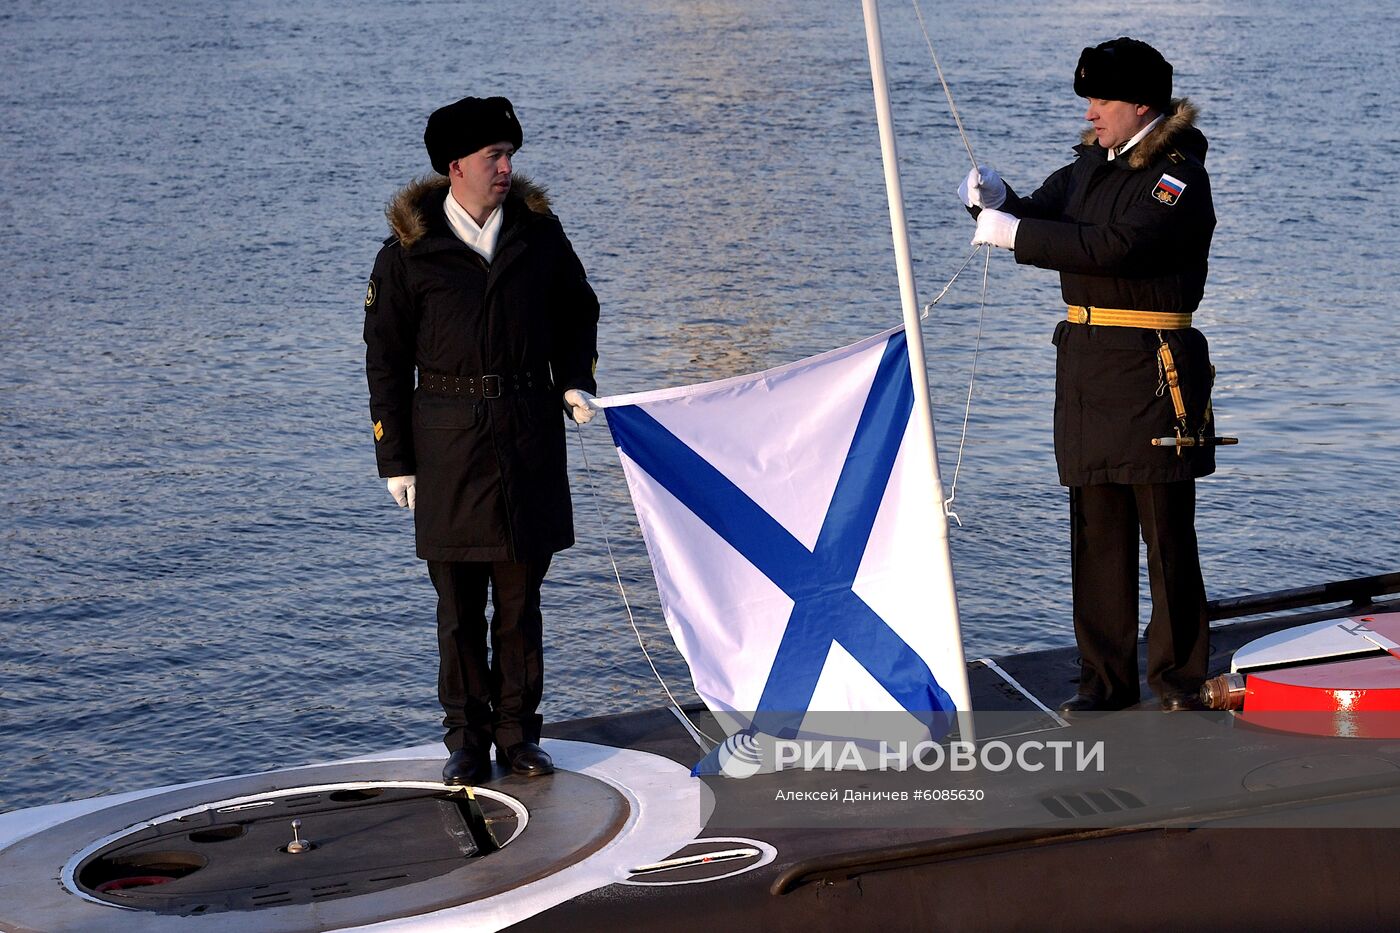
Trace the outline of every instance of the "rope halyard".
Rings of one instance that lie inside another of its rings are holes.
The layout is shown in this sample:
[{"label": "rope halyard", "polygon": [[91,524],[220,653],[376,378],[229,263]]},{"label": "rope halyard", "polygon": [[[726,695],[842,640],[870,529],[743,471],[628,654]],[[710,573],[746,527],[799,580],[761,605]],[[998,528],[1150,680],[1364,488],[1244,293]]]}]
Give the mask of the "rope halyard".
[{"label": "rope halyard", "polygon": [[943,287],[935,298],[925,304],[921,310],[921,319],[927,319],[933,306],[937,304],[948,292],[952,285],[981,249],[980,245],[974,248],[967,258]]},{"label": "rope halyard", "polygon": [[982,334],[992,246],[988,245],[986,251],[977,332],[975,340],[973,360],[957,457],[948,496],[944,501],[945,515],[952,518],[958,526],[962,528],[962,523],[953,506],[956,495],[956,486],[960,471],[967,434],[976,375],[977,362],[980,354],[980,342]]},{"label": "rope halyard", "polygon": [[697,733],[715,746],[721,743],[707,734],[696,725],[684,711],[657,668],[646,646],[637,624],[620,575],[619,567],[614,554],[587,454],[580,425],[576,421],[574,427],[578,439],[590,491],[607,552],[618,588],[632,629],[643,654],[654,676],[678,715]]},{"label": "rope halyard", "polygon": [[974,170],[978,169],[977,164],[970,141],[965,131],[957,108],[932,43],[919,5],[918,0],[911,0],[920,25],[921,30],[949,105],[950,111],[966,149]]},{"label": "rope halyard", "polygon": [[[962,527],[962,523],[953,506],[967,435],[984,319],[992,247],[988,244],[986,252],[976,339],[963,422],[954,473],[947,497],[944,501],[945,515]],[[979,169],[972,146],[964,127],[956,104],[930,37],[918,0],[911,1],[933,64],[960,137],[965,147],[974,171]],[[953,283],[977,253],[980,246],[975,248],[935,298],[923,307],[922,317],[927,317],[933,305],[943,298]]]}]

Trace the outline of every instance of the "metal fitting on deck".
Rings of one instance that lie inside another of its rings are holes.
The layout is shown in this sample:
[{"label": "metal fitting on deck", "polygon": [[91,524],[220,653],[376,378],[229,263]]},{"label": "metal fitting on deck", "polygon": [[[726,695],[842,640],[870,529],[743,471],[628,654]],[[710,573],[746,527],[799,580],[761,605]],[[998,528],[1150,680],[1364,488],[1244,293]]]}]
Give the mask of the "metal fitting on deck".
[{"label": "metal fitting on deck", "polygon": [[1237,673],[1225,673],[1207,681],[1201,686],[1200,699],[1207,708],[1218,710],[1237,710],[1243,708],[1245,697],[1245,675]]}]

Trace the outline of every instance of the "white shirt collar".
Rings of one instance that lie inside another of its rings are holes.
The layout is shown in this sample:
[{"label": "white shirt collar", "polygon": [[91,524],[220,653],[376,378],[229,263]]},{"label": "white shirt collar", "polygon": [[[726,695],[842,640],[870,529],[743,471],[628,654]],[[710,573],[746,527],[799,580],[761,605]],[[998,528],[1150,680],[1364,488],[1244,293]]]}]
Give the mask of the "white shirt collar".
[{"label": "white shirt collar", "polygon": [[490,263],[493,256],[498,236],[502,227],[503,209],[500,205],[489,215],[484,224],[478,225],[468,212],[457,202],[449,190],[445,198],[444,209],[446,220],[456,236]]},{"label": "white shirt collar", "polygon": [[1159,114],[1159,116],[1142,129],[1124,144],[1117,148],[1117,150],[1112,149],[1108,150],[1107,161],[1113,161],[1117,155],[1121,155],[1126,152],[1142,139],[1165,119],[1166,114]]}]

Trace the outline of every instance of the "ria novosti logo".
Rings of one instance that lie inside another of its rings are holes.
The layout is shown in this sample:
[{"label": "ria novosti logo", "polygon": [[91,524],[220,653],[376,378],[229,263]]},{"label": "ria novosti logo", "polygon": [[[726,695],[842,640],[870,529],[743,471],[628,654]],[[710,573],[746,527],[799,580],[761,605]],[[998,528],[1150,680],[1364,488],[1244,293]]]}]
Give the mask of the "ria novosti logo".
[{"label": "ria novosti logo", "polygon": [[1031,773],[1043,771],[1104,772],[1106,753],[1104,740],[1087,743],[1082,741],[1029,739],[1011,743],[997,739],[980,743],[968,741],[935,742],[824,740],[777,739],[749,728],[730,735],[691,769],[693,775],[719,775],[734,779],[746,779],[756,774],[786,771],[843,771],[1004,772],[1010,770]]},{"label": "ria novosti logo", "polygon": [[763,752],[756,733],[752,730],[745,730],[728,736],[718,749],[718,761],[720,773],[729,778],[741,779],[749,777],[761,770],[763,763]]}]

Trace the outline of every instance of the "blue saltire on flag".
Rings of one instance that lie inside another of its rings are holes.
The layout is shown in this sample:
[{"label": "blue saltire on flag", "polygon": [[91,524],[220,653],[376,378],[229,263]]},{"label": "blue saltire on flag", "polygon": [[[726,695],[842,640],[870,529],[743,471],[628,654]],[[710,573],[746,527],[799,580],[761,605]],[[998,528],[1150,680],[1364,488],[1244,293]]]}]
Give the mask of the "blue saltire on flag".
[{"label": "blue saltire on flag", "polygon": [[656,577],[665,618],[692,671],[697,692],[714,711],[753,714],[753,729],[773,735],[794,735],[808,711],[907,711],[941,737],[957,704],[944,685],[964,662],[954,626],[941,625],[939,606],[952,605],[952,593],[938,593],[925,569],[934,547],[946,547],[947,527],[934,469],[910,428],[914,397],[902,327],[854,345],[769,371],[706,384],[600,400],[626,473]]}]

